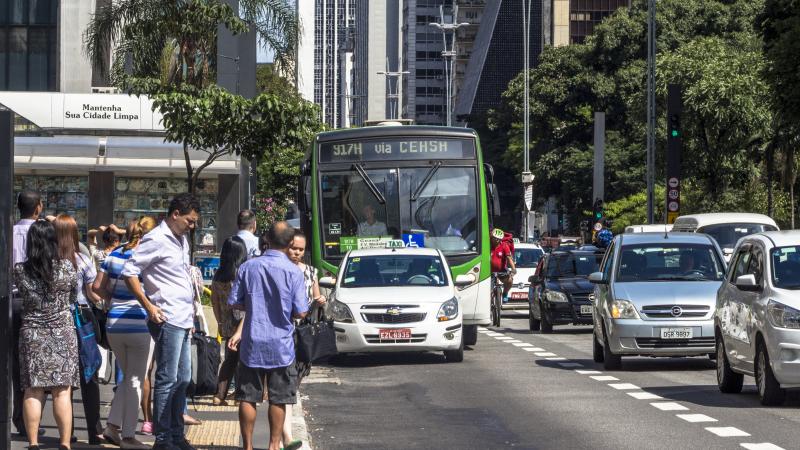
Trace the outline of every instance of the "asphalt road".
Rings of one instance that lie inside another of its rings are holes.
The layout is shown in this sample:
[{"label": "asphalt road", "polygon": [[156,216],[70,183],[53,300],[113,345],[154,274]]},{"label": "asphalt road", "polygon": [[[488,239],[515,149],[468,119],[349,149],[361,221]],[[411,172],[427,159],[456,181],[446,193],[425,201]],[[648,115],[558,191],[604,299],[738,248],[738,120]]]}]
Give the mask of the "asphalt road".
[{"label": "asphalt road", "polygon": [[481,331],[477,345],[466,352],[463,363],[446,363],[440,354],[363,354],[337,358],[319,369],[325,375],[302,387],[309,429],[315,449],[482,449],[505,448],[544,449],[800,449],[800,396],[793,393],[783,407],[761,407],[752,378],[746,377],[743,394],[722,394],[717,389],[713,362],[705,358],[624,358],[622,371],[606,372],[591,359],[591,327],[561,326],[550,335],[529,332],[526,314],[511,312],[504,316],[501,327]]}]

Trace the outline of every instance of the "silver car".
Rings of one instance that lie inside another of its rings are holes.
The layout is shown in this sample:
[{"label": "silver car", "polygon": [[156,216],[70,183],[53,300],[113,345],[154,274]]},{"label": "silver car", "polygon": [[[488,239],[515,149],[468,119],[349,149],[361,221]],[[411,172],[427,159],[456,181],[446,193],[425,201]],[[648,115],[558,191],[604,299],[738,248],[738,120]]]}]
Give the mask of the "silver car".
[{"label": "silver car", "polygon": [[600,268],[601,272],[594,273],[588,278],[595,286],[593,297],[593,354],[595,362],[602,362],[607,370],[621,369],[621,357],[631,355],[660,356],[714,356],[715,346],[713,317],[716,295],[725,273],[724,259],[720,248],[710,236],[704,234],[670,233],[648,233],[623,234],[616,237],[607,251]]},{"label": "silver car", "polygon": [[727,393],[742,391],[743,375],[754,376],[762,404],[778,405],[784,401],[787,388],[800,388],[800,231],[760,233],[742,238],[735,249],[727,275],[717,294],[715,321],[717,353],[717,377],[720,390]]}]

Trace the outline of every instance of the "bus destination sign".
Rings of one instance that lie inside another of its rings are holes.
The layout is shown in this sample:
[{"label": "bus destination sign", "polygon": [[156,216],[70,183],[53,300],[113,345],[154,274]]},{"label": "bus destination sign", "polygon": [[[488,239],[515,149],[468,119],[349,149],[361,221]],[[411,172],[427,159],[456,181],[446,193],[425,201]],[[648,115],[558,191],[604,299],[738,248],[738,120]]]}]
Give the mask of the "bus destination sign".
[{"label": "bus destination sign", "polygon": [[471,159],[475,157],[474,141],[459,139],[442,139],[419,137],[421,138],[389,139],[379,139],[359,141],[344,141],[321,144],[319,161],[325,163],[369,161],[421,159]]}]

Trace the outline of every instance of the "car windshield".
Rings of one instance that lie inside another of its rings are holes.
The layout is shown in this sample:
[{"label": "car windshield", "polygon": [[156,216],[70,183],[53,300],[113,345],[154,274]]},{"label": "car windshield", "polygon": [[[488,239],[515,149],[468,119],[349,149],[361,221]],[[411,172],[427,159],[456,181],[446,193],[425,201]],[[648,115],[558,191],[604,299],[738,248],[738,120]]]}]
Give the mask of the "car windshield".
[{"label": "car windshield", "polygon": [[774,226],[756,223],[725,223],[721,224],[708,225],[700,228],[696,232],[710,234],[722,249],[733,249],[740,238],[753,234],[768,231],[773,231],[778,230]]},{"label": "car windshield", "polygon": [[515,248],[515,264],[517,268],[535,268],[544,253],[543,250],[536,248]]},{"label": "car windshield", "polygon": [[772,259],[772,275],[773,283],[776,288],[796,290],[800,290],[800,246],[789,246],[785,247],[775,248],[771,251]]},{"label": "car windshield", "polygon": [[370,256],[352,257],[347,262],[341,286],[345,288],[377,287],[384,286],[434,286],[438,287],[447,285],[447,279],[444,272],[443,263],[439,257],[434,255],[383,255],[379,256]]},{"label": "car windshield", "polygon": [[714,247],[709,244],[644,244],[640,245],[629,245],[621,247],[621,255],[617,271],[616,282],[678,281],[721,281],[724,275],[724,267]]},{"label": "car windshield", "polygon": [[550,278],[583,277],[588,277],[588,275],[599,270],[599,266],[602,258],[602,254],[562,253],[564,254],[551,254],[547,263],[547,267],[546,276]]}]

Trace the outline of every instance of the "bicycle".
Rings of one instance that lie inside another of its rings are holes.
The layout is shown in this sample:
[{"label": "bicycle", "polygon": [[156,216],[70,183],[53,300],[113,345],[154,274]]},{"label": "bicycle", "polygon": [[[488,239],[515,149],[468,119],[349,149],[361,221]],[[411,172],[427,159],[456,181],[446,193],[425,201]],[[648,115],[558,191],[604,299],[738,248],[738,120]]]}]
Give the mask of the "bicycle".
[{"label": "bicycle", "polygon": [[490,304],[491,310],[491,325],[498,327],[500,326],[502,311],[502,299],[504,290],[504,286],[500,279],[511,275],[509,270],[505,270],[498,272],[493,272],[491,276],[492,283],[491,300]]}]

